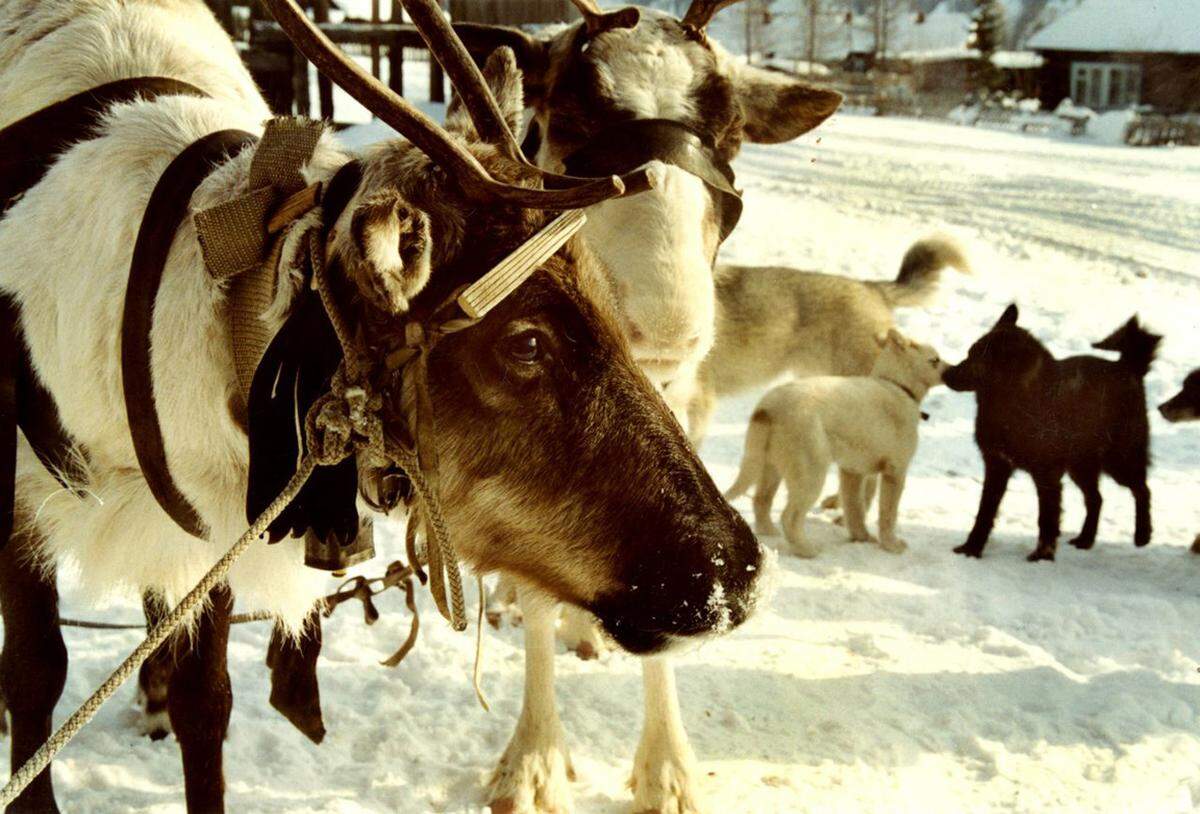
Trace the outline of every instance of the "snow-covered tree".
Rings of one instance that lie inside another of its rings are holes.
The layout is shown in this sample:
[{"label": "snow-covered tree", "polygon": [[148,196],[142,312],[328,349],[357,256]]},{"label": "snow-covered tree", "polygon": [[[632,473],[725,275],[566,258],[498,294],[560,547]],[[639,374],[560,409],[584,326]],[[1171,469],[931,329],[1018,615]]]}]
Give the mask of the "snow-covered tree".
[{"label": "snow-covered tree", "polygon": [[1000,0],[975,0],[975,7],[972,17],[971,31],[968,46],[980,53],[978,59],[972,64],[969,79],[971,88],[977,92],[984,93],[997,89],[1001,83],[1002,77],[1000,72],[993,63],[992,58],[996,51],[1004,47],[1006,31],[1005,9]]}]

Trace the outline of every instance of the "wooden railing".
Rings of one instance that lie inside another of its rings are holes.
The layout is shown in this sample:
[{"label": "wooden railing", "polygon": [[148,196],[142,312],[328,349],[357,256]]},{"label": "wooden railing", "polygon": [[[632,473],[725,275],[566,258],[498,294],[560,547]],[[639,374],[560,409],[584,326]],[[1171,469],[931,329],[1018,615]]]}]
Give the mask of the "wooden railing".
[{"label": "wooden railing", "polygon": [[[302,115],[312,115],[309,85],[309,63],[295,50],[276,22],[255,21],[251,24],[250,39],[246,59],[253,73],[258,76],[276,109],[289,109]],[[416,28],[410,24],[353,22],[341,23],[322,23],[318,26],[335,43],[342,46],[359,46],[371,55],[371,73],[380,80],[384,57],[388,66],[388,86],[396,92],[403,95],[405,48],[425,50],[425,44]],[[443,72],[440,65],[426,51],[424,60],[419,60],[429,69],[429,100],[436,102],[445,102]],[[323,118],[335,120],[332,86],[326,78],[318,77],[319,114]],[[290,100],[280,95],[280,77],[284,72],[290,76]]]}]

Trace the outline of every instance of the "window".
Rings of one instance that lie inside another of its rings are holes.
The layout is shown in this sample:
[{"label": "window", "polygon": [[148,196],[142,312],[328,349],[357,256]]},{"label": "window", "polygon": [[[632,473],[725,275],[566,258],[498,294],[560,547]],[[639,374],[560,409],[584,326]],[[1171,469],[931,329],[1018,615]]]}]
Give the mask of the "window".
[{"label": "window", "polygon": [[1125,108],[1138,103],[1140,99],[1141,81],[1141,65],[1112,63],[1074,62],[1071,68],[1071,99],[1075,103],[1098,111]]}]

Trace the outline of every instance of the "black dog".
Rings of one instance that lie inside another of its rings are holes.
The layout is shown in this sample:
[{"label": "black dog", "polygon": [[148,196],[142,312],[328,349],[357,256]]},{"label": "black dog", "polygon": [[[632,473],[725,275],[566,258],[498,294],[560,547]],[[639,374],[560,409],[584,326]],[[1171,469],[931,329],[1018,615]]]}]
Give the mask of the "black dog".
[{"label": "black dog", "polygon": [[1086,517],[1081,533],[1070,543],[1083,550],[1094,546],[1102,501],[1098,480],[1102,471],[1133,492],[1136,504],[1134,545],[1145,546],[1151,538],[1150,492],[1146,484],[1149,434],[1143,380],[1151,364],[1161,337],[1143,330],[1135,317],[1094,347],[1121,353],[1118,362],[1085,355],[1057,361],[1037,339],[1017,325],[1018,308],[1011,304],[994,327],[971,347],[966,361],[944,372],[943,382],[956,391],[975,391],[977,400],[975,438],[985,463],[985,477],[978,515],[966,542],[954,551],[968,556],[981,557],[1009,480],[1016,469],[1028,471],[1034,479],[1039,498],[1039,544],[1028,560],[1053,560],[1060,531],[1062,476],[1067,472],[1084,494]]},{"label": "black dog", "polygon": [[[1179,393],[1159,406],[1159,411],[1166,420],[1172,423],[1191,421],[1200,419],[1200,368],[1193,371],[1187,376]],[[1192,545],[1192,552],[1200,555],[1200,535],[1197,535]]]},{"label": "black dog", "polygon": [[1200,419],[1200,369],[1196,369],[1187,376],[1179,393],[1159,406],[1159,411],[1166,420],[1172,423],[1190,421]]}]

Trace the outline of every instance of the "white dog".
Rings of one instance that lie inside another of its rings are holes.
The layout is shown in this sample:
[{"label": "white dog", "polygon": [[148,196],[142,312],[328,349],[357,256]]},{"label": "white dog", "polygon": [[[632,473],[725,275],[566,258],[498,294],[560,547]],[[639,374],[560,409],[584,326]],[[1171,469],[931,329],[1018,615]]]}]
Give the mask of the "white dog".
[{"label": "white dog", "polygon": [[782,479],[787,481],[788,499],[782,518],[784,534],[794,555],[813,558],[819,550],[806,539],[804,528],[805,516],[819,497],[831,462],[838,464],[846,527],[852,541],[875,541],[866,529],[863,478],[880,474],[879,543],[888,552],[901,553],[907,546],[896,534],[897,511],[908,467],[917,447],[920,403],[930,388],[941,383],[942,372],[947,366],[932,347],[909,340],[894,328],[876,338],[882,350],[869,376],[811,377],[777,386],[764,396],[751,417],[739,476],[725,495],[730,501],[757,484],[753,503],[758,534],[778,533],[769,516],[772,500]]}]

